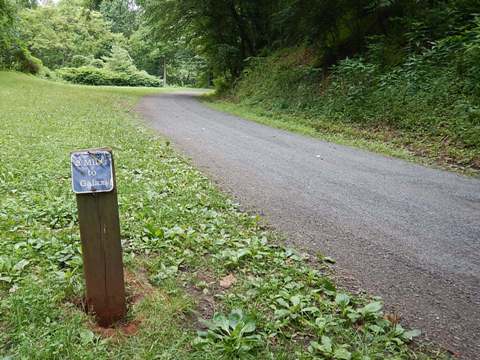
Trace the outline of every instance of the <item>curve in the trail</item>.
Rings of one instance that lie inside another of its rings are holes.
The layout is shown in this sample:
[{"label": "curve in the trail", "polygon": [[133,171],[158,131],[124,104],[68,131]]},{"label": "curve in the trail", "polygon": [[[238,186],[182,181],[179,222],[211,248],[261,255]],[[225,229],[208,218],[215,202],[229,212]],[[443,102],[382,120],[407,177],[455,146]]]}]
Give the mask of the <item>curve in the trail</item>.
[{"label": "curve in the trail", "polygon": [[178,93],[143,98],[137,109],[148,121],[151,126],[172,140],[176,147],[193,159],[194,163],[236,197],[242,205],[260,211],[274,227],[288,235],[291,243],[299,247],[321,252],[336,259],[339,273],[346,283],[349,278],[372,294],[381,295],[391,310],[398,311],[410,326],[421,328],[428,338],[460,354],[463,359],[474,359],[480,352],[480,180],[428,168],[391,158],[282,131],[209,109],[196,100],[194,94]]}]

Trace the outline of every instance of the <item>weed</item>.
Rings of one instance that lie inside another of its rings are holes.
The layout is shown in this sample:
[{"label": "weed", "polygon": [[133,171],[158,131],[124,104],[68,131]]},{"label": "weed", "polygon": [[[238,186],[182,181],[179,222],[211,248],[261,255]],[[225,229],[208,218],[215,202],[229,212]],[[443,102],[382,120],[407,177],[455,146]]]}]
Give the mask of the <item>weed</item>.
[{"label": "weed", "polygon": [[250,359],[254,358],[253,353],[254,349],[262,345],[262,336],[256,333],[256,324],[254,319],[245,315],[240,309],[235,309],[227,316],[220,314],[215,314],[211,321],[203,321],[207,328],[207,331],[199,331],[198,335],[193,344],[201,348],[216,352],[222,357],[229,359]]}]

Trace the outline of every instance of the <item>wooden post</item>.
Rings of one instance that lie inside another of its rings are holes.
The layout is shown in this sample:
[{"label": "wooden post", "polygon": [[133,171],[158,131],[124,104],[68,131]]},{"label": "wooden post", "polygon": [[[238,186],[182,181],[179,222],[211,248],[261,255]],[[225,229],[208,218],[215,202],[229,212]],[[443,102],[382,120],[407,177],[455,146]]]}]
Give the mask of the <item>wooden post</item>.
[{"label": "wooden post", "polygon": [[[86,284],[86,300],[88,311],[95,315],[100,326],[107,327],[124,317],[126,313],[126,306],[124,280],[117,193],[116,189],[113,156],[110,149],[96,149],[77,152],[72,154],[72,172],[74,160],[78,166],[77,172],[84,176],[74,187],[80,183],[92,187],[89,192],[76,192],[83,256],[84,272]],[[106,174],[102,179],[99,166],[92,165],[88,159],[88,155],[102,159],[100,155],[95,155],[103,152],[111,155],[109,160],[111,175],[112,190],[107,189],[102,192],[96,186],[106,179]],[[74,154],[77,154],[78,158],[73,158]]]}]

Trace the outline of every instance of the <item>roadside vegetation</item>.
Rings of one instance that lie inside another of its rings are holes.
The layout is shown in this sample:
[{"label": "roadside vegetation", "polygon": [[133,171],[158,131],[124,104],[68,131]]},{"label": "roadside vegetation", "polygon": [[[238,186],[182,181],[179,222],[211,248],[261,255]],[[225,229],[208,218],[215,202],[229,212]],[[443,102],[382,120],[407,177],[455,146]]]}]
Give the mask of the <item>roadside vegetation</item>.
[{"label": "roadside vegetation", "polygon": [[[10,72],[1,72],[0,77],[1,145],[0,182],[0,355],[4,357],[50,359],[156,358],[169,359],[270,359],[416,359],[439,358],[440,354],[425,355],[407,345],[419,332],[404,329],[393,314],[384,313],[381,300],[357,296],[337,287],[329,276],[328,259],[321,256],[307,256],[282,246],[275,234],[262,228],[257,217],[243,213],[185,160],[178,156],[166,142],[145,129],[131,111],[139,97],[157,90],[106,87],[94,88],[60,84]],[[129,313],[126,322],[113,329],[99,329],[82,308],[83,282],[79,235],[74,194],[71,190],[69,156],[71,149],[105,146],[112,146],[116,158],[123,245],[129,301]]]}]

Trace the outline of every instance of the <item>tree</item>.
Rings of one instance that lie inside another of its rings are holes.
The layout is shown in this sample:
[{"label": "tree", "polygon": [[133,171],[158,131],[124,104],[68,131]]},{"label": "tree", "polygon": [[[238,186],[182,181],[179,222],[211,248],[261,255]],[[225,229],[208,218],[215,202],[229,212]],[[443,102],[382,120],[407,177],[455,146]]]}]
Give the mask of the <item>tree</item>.
[{"label": "tree", "polygon": [[15,22],[16,10],[17,10],[15,4],[10,0],[0,0],[0,64],[5,66],[8,61],[7,59],[9,51],[13,44],[15,40],[14,26]]},{"label": "tree", "polygon": [[217,76],[223,76],[232,79],[240,75],[246,58],[256,55],[258,51],[269,44],[269,12],[275,1],[261,0],[253,2],[246,0],[180,0],[176,1],[166,0],[142,0],[141,4],[145,9],[145,14],[153,36],[166,42],[181,39],[197,52],[207,58],[210,66]]},{"label": "tree", "polygon": [[402,54],[406,51],[419,51],[432,45],[432,41],[446,35],[460,32],[463,24],[470,23],[480,4],[478,0],[445,0],[439,1],[395,0],[182,0],[138,0],[145,9],[145,13],[152,35],[164,42],[182,39],[193,49],[207,59],[210,67],[217,76],[222,76],[233,81],[241,74],[246,59],[267,53],[278,48],[304,45],[314,50],[318,64],[328,69],[339,60],[367,52],[372,35],[394,45],[394,49]]},{"label": "tree", "polygon": [[117,72],[125,72],[123,73],[133,72],[137,71],[137,69],[133,62],[133,61],[129,54],[127,50],[117,45],[113,45],[111,52],[109,56],[104,56],[102,59],[104,60],[106,69]]},{"label": "tree", "polygon": [[20,13],[21,21],[21,38],[33,55],[41,59],[45,65],[53,69],[73,65],[74,56],[91,56],[98,58],[108,55],[114,43],[122,43],[126,42],[121,34],[115,34],[111,32],[109,24],[104,19],[101,13],[87,9],[83,6],[81,1],[71,1],[63,0],[56,6],[47,6],[24,10]]},{"label": "tree", "polygon": [[111,30],[116,33],[121,33],[127,38],[131,36],[134,31],[138,29],[139,25],[139,9],[134,0],[112,0],[108,1],[104,1],[99,5],[99,10],[103,15],[106,20],[110,21],[111,25]]},{"label": "tree", "polygon": [[19,26],[18,23],[18,12],[20,8],[26,6],[31,7],[35,5],[35,1],[28,1],[0,0],[0,68],[4,67],[11,68],[32,73],[37,73],[41,67],[41,62],[37,59],[33,57],[25,47],[18,35]]}]

